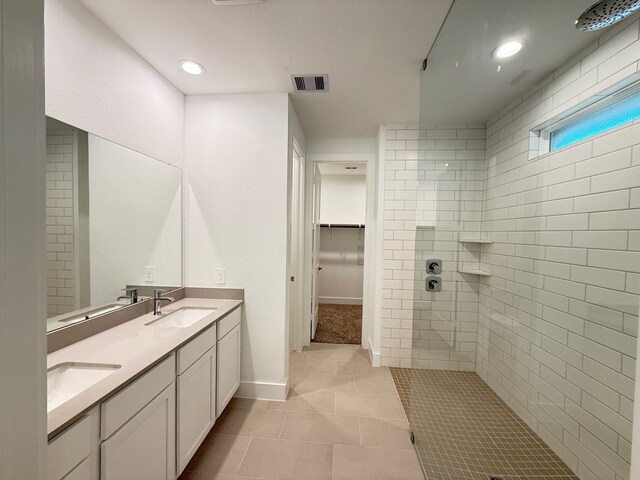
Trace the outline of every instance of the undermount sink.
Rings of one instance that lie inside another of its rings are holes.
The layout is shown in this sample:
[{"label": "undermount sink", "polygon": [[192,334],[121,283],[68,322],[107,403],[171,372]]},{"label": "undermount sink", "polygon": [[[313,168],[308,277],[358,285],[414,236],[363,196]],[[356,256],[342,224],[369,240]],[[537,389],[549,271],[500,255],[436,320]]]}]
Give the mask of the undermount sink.
[{"label": "undermount sink", "polygon": [[49,412],[102,380],[120,368],[120,365],[100,364],[65,362],[57,365],[48,369],[47,374],[47,412]]},{"label": "undermount sink", "polygon": [[217,310],[217,308],[202,308],[186,307],[146,324],[148,326],[154,326],[164,328],[186,328],[198,322]]}]

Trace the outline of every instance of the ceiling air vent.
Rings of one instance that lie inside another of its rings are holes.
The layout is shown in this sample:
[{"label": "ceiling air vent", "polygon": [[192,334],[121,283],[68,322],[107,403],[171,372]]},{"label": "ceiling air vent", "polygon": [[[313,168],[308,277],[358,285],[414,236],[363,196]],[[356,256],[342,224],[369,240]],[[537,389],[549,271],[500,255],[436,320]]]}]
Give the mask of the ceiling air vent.
[{"label": "ceiling air vent", "polygon": [[297,92],[317,92],[328,91],[329,89],[328,74],[318,74],[316,75],[291,75],[294,87]]},{"label": "ceiling air vent", "polygon": [[252,4],[262,3],[265,1],[263,0],[212,0],[213,4],[219,6],[243,5]]}]

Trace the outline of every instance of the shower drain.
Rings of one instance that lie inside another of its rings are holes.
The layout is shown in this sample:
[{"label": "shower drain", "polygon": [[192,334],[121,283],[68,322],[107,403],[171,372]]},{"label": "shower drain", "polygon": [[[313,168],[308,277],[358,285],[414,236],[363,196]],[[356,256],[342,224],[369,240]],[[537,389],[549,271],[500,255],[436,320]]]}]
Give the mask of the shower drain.
[{"label": "shower drain", "polygon": [[492,477],[491,476],[490,480],[504,480],[500,477],[494,477],[496,476]]}]

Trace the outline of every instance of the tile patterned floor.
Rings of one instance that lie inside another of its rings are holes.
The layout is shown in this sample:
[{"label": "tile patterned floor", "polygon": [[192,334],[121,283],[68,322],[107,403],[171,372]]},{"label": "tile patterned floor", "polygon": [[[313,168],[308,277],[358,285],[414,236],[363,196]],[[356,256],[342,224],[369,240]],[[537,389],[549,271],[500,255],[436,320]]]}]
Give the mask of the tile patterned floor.
[{"label": "tile patterned floor", "polygon": [[411,426],[416,437],[416,447],[429,480],[488,480],[495,477],[505,480],[527,479],[550,480],[579,480],[568,467],[550,449],[490,388],[476,373],[392,368],[391,372],[404,407],[411,419]]},{"label": "tile patterned floor", "polygon": [[407,419],[389,368],[374,368],[370,365],[367,352],[354,345],[313,344],[303,352],[292,353],[290,359],[290,393],[287,402],[258,401],[233,399],[179,480],[243,480],[247,479],[282,480],[425,480],[415,451],[409,440]]}]

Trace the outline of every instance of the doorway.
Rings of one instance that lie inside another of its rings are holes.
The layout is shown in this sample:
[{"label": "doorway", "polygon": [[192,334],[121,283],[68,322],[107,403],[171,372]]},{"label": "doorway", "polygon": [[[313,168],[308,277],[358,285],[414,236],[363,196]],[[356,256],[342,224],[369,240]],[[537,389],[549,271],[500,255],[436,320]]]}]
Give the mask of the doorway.
[{"label": "doorway", "polygon": [[311,339],[317,343],[362,344],[365,219],[367,198],[366,163],[317,163],[315,167],[314,190],[314,216],[312,242],[313,246],[312,311]]}]

